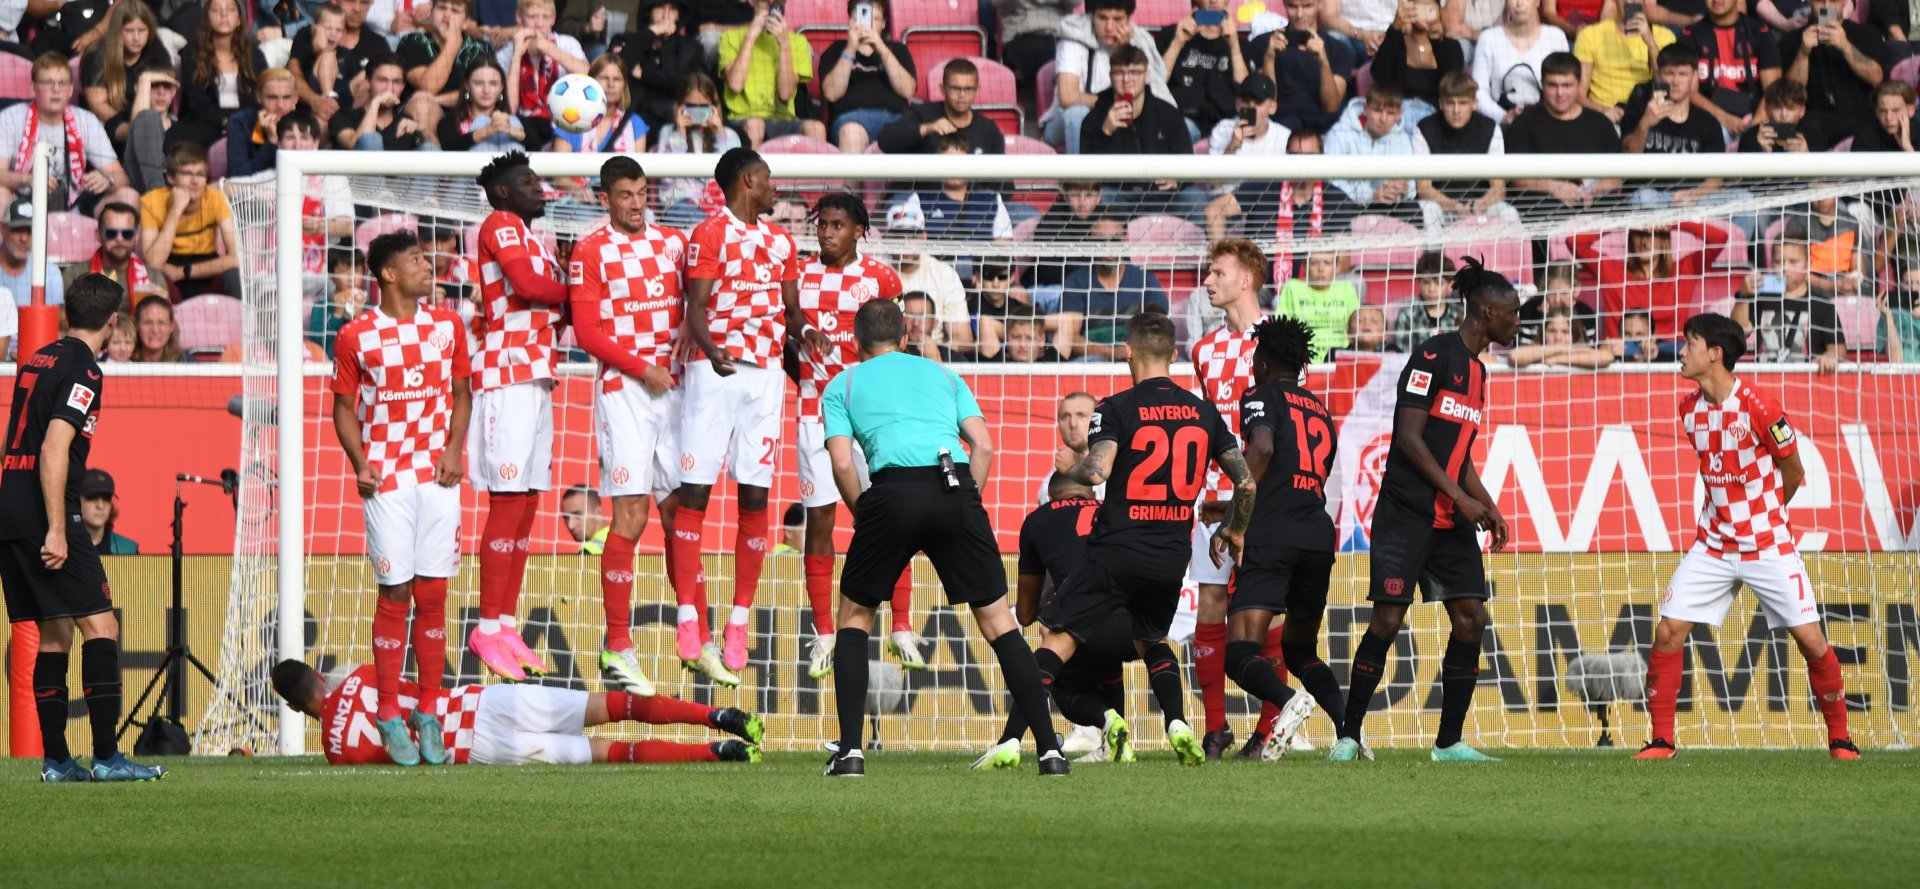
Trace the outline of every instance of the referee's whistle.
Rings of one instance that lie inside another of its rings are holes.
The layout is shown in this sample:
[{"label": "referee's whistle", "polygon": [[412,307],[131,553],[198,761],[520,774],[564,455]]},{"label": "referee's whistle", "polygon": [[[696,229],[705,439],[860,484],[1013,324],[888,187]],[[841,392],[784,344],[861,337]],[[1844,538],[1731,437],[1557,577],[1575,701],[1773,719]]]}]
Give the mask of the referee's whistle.
[{"label": "referee's whistle", "polygon": [[943,447],[939,451],[939,464],[946,486],[950,490],[958,489],[960,485],[957,475],[955,462],[949,449]]}]

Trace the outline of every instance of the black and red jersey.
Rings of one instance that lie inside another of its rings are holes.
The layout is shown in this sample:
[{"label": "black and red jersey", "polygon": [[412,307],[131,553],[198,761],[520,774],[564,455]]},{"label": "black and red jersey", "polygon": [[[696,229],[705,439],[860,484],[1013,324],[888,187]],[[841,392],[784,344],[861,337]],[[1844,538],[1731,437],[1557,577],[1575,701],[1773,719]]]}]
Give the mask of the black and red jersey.
[{"label": "black and red jersey", "polygon": [[50,425],[57,421],[69,423],[76,431],[69,448],[64,501],[70,524],[78,522],[81,506],[79,483],[87,470],[91,444],[100,414],[104,382],[93,352],[76,337],[65,337],[31,354],[22,356],[17,369],[3,465],[0,469],[0,539],[42,539],[49,531],[38,463]]},{"label": "black and red jersey", "polygon": [[[1399,409],[1417,408],[1428,412],[1423,439],[1446,475],[1459,483],[1467,470],[1485,407],[1486,369],[1455,331],[1430,338],[1411,353],[1397,384],[1395,438],[1399,436]],[[1430,517],[1435,528],[1454,528],[1454,502],[1433,488],[1397,446],[1391,449],[1381,484],[1381,497],[1417,514]]]},{"label": "black and red jersey", "polygon": [[1338,446],[1329,412],[1317,395],[1288,381],[1253,385],[1242,397],[1240,409],[1244,437],[1251,442],[1257,428],[1272,429],[1273,452],[1261,479],[1244,545],[1255,550],[1279,547],[1335,551],[1336,537],[1333,522],[1326,510],[1325,482]]},{"label": "black and red jersey", "polygon": [[1110,568],[1143,578],[1182,577],[1190,557],[1194,502],[1203,489],[1209,461],[1237,448],[1239,443],[1214,405],[1163,377],[1155,377],[1099,402],[1091,420],[1088,444],[1116,441],[1118,450],[1088,544],[1088,555]]},{"label": "black and red jersey", "polygon": [[1083,559],[1086,539],[1091,532],[1095,516],[1101,501],[1086,497],[1063,497],[1040,505],[1025,518],[1020,531],[1018,569],[1019,575],[1045,575],[1057,590],[1062,587],[1069,574]]}]

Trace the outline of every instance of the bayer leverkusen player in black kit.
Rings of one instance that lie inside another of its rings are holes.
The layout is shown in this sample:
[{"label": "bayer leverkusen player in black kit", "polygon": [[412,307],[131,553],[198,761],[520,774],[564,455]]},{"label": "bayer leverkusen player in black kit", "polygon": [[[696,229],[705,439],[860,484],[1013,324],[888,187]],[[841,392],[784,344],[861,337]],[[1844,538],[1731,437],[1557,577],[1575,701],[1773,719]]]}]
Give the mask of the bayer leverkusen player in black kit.
[{"label": "bayer leverkusen player in black kit", "polygon": [[[1311,329],[1295,318],[1275,318],[1254,326],[1253,385],[1242,396],[1240,413],[1246,461],[1258,488],[1251,520],[1243,534],[1225,526],[1214,533],[1213,556],[1217,562],[1230,555],[1236,567],[1234,595],[1230,603],[1225,656],[1226,675],[1255,696],[1282,709],[1259,754],[1267,761],[1282,758],[1317,703],[1338,725],[1346,708],[1336,677],[1317,653],[1317,641],[1326,605],[1336,548],[1336,533],[1326,509],[1325,482],[1337,445],[1329,413],[1320,399],[1297,383],[1311,356]],[[1274,615],[1285,615],[1281,636],[1284,663],[1310,693],[1304,696],[1289,688],[1262,652]]]},{"label": "bayer leverkusen player in black kit", "polygon": [[[1058,471],[1089,487],[1115,480],[1095,517],[1083,564],[1075,570],[1057,597],[1042,609],[1043,647],[1035,654],[1045,683],[1051,684],[1079,646],[1095,644],[1112,611],[1129,611],[1132,642],[1147,666],[1150,684],[1165,716],[1169,742],[1186,765],[1206,761],[1200,743],[1184,719],[1184,698],[1176,659],[1165,639],[1177,606],[1191,544],[1195,501],[1203,487],[1210,458],[1237,486],[1225,525],[1243,533],[1250,516],[1252,485],[1236,439],[1214,405],[1173,382],[1168,375],[1174,351],[1173,323],[1162,313],[1143,313],[1127,322],[1127,360],[1135,386],[1101,401],[1095,411],[1084,456],[1065,448],[1055,457]],[[1129,728],[1118,712],[1090,713],[1084,697],[1055,695],[1055,703],[1069,719],[1081,724],[1101,720],[1108,749],[1120,750],[1130,742]]]},{"label": "bayer leverkusen player in black kit", "polygon": [[[45,759],[39,776],[45,782],[146,781],[164,776],[166,769],[134,764],[116,750],[116,723],[120,715],[122,674],[118,640],[119,630],[104,569],[81,517],[80,485],[101,414],[104,381],[95,357],[103,347],[126,297],[120,285],[101,274],[87,274],[68,289],[64,305],[70,334],[18,362],[4,458],[0,462],[0,577],[10,622],[35,621],[40,629],[33,684]],[[93,738],[91,770],[73,761],[66,742],[69,659],[76,627],[82,636],[81,677]]]},{"label": "bayer leverkusen player in black kit", "polygon": [[1369,600],[1373,603],[1372,619],[1354,655],[1343,727],[1329,758],[1338,762],[1372,757],[1363,742],[1362,726],[1372,698],[1385,673],[1388,651],[1418,590],[1427,602],[1439,601],[1446,609],[1452,629],[1442,662],[1442,714],[1431,757],[1436,761],[1495,761],[1461,742],[1461,731],[1477,682],[1489,591],[1476,531],[1488,531],[1494,552],[1505,548],[1508,528],[1472,463],[1472,447],[1485,411],[1486,371],[1477,356],[1493,342],[1511,344],[1519,326],[1519,298],[1510,281],[1468,256],[1454,276],[1451,298],[1465,300],[1465,314],[1457,330],[1430,338],[1413,352],[1398,380],[1392,443],[1371,528]]}]

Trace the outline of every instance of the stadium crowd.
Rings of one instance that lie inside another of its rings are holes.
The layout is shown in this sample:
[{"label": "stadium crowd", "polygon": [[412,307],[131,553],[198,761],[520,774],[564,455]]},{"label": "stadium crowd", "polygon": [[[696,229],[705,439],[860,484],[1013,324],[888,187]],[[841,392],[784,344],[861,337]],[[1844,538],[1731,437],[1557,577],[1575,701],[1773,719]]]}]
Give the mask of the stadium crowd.
[{"label": "stadium crowd", "polygon": [[[106,357],[137,362],[237,358],[238,230],[218,181],[271,169],[278,148],[378,151],[527,151],[718,154],[737,145],[778,152],[1348,155],[1912,151],[1916,78],[1909,6],[1894,0],[1648,0],[978,0],[941,4],[863,0],[159,0],[0,3],[0,184],[26,194],[30,144],[53,145],[54,263],[46,298],[58,304],[62,281],[96,270],[125,284],[133,304]],[[1125,319],[1149,307],[1171,312],[1187,345],[1221,321],[1193,269],[1133,260],[1128,243],[1205,242],[1238,235],[1315,241],[1345,232],[1435,237],[1467,224],[1527,242],[1518,254],[1488,263],[1527,286],[1526,331],[1506,362],[1588,368],[1673,358],[1683,318],[1702,307],[1729,306],[1766,361],[1920,360],[1920,215],[1901,193],[1757,210],[1743,183],[1718,178],[1657,186],[1612,180],[1242,182],[1238,185],[910,182],[868,197],[879,234],[890,242],[929,241],[930,253],[896,255],[914,351],[947,361],[1111,361]],[[1458,319],[1443,282],[1461,251],[1448,249],[1401,267],[1340,250],[1281,257],[1261,305],[1310,321],[1317,349],[1400,350]],[[367,300],[368,281],[355,232],[373,216],[339,183],[319,182],[305,218],[314,357]],[[1701,221],[1632,230],[1625,239],[1536,237],[1511,226],[1578,213],[1697,207]],[[0,238],[0,336],[12,339],[14,306],[25,304],[30,203],[13,201]],[[555,128],[544,96],[565,74],[593,76],[610,98],[607,119],[582,135]],[[941,241],[1114,245],[1099,259],[1017,261],[940,253]],[[654,216],[688,229],[722,200],[712,181],[667,179],[654,183]],[[476,291],[461,222],[424,220],[446,296]],[[555,196],[592,202],[586,182],[553,182]],[[805,204],[795,199],[774,214],[804,232]]]}]

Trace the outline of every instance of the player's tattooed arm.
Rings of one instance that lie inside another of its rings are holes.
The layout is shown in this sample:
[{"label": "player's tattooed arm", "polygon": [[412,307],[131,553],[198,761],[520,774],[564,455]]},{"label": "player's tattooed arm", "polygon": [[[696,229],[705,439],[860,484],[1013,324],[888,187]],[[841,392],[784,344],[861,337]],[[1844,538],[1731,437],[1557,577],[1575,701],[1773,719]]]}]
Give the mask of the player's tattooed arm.
[{"label": "player's tattooed arm", "polygon": [[1110,476],[1119,445],[1113,440],[1096,441],[1084,456],[1064,445],[1056,455],[1055,468],[1065,476],[1081,484],[1094,487],[1104,484]]},{"label": "player's tattooed arm", "polygon": [[333,419],[337,438],[350,464],[354,469],[357,490],[362,498],[370,498],[377,492],[380,480],[366,459],[363,442],[363,429],[355,410],[355,396],[336,394],[334,398]]},{"label": "player's tattooed arm", "polygon": [[1215,459],[1235,487],[1223,525],[1233,531],[1236,535],[1243,534],[1250,523],[1254,501],[1257,491],[1257,482],[1243,453],[1238,449],[1228,449]]}]

